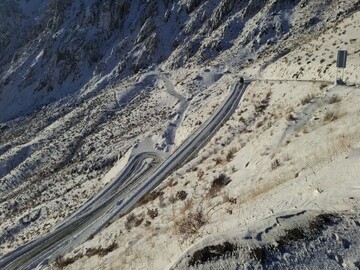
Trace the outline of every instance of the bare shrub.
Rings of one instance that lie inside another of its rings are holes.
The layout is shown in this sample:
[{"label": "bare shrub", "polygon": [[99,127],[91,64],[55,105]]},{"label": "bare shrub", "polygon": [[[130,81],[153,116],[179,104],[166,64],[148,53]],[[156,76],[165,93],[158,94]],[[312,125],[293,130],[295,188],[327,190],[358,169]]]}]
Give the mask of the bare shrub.
[{"label": "bare shrub", "polygon": [[263,113],[266,109],[268,107],[268,103],[262,103],[255,105],[255,111],[258,113]]},{"label": "bare shrub", "polygon": [[230,204],[236,204],[237,203],[237,199],[235,198],[230,198],[229,200]]},{"label": "bare shrub", "polygon": [[151,225],[151,221],[147,220],[144,224],[145,227],[149,227]]},{"label": "bare shrub", "polygon": [[281,165],[279,159],[275,159],[271,164],[271,169],[274,170],[276,169]]},{"label": "bare shrub", "polygon": [[202,179],[204,175],[204,171],[201,169],[200,168],[197,172],[198,179],[201,180]]},{"label": "bare shrub", "polygon": [[320,86],[320,90],[322,90],[328,86],[328,83],[322,83]]},{"label": "bare shrub", "polygon": [[219,165],[224,163],[224,160],[222,158],[218,156],[219,157],[216,157],[212,160],[215,162],[215,166]]},{"label": "bare shrub", "polygon": [[231,179],[227,176],[224,174],[220,174],[218,177],[214,178],[214,179],[210,188],[208,194],[211,198],[215,197],[221,189],[231,182]]},{"label": "bare shrub", "polygon": [[[241,122],[246,125],[247,122],[243,116],[242,115],[239,119],[239,122]],[[240,114],[242,113],[240,112],[239,112]]]},{"label": "bare shrub", "polygon": [[269,103],[272,93],[270,92],[268,92],[263,100],[260,101],[260,104],[256,104],[255,107],[255,111],[258,113],[262,113],[266,110],[269,105]]},{"label": "bare shrub", "polygon": [[231,204],[235,204],[237,203],[237,199],[235,198],[230,197],[228,194],[224,194],[222,197],[222,202],[225,203],[229,202]]},{"label": "bare shrub", "polygon": [[165,194],[161,191],[153,191],[147,194],[141,199],[140,204],[142,205],[146,204],[151,201],[153,201],[161,195]]},{"label": "bare shrub", "polygon": [[194,212],[191,212],[185,215],[181,218],[175,222],[175,229],[177,233],[185,235],[185,237],[189,237],[190,235],[197,234],[200,228],[206,224],[207,223],[207,219],[204,214],[202,210],[203,209],[199,209]]},{"label": "bare shrub", "polygon": [[183,214],[188,211],[188,210],[192,208],[193,204],[193,200],[191,198],[185,201],[183,206],[181,210],[181,214]]},{"label": "bare shrub", "polygon": [[179,191],[178,191],[176,195],[176,198],[183,201],[185,200],[187,196],[187,192],[183,190]]},{"label": "bare shrub", "polygon": [[172,177],[169,181],[168,185],[169,187],[173,187],[177,185],[179,183],[174,179]]},{"label": "bare shrub", "polygon": [[339,96],[335,95],[331,97],[327,100],[328,104],[333,104],[337,103],[341,101],[341,98]]},{"label": "bare shrub", "polygon": [[336,156],[342,153],[354,148],[357,143],[358,145],[359,139],[359,137],[357,132],[354,132],[350,133],[344,133],[337,136],[327,144],[327,155],[324,155],[330,157]]},{"label": "bare shrub", "polygon": [[175,203],[178,199],[177,198],[177,197],[172,194],[173,195],[170,195],[168,199],[171,204]]},{"label": "bare shrub", "polygon": [[87,249],[86,254],[87,257],[91,257],[97,255],[101,257],[102,257],[113,251],[118,248],[118,244],[114,241],[112,244],[107,247],[103,248],[104,247],[92,248]]},{"label": "bare shrub", "polygon": [[292,114],[294,113],[289,113],[286,117],[287,121],[295,121],[298,119]]},{"label": "bare shrub", "polygon": [[153,219],[158,216],[158,209],[156,208],[152,209],[148,209],[147,211],[147,215],[152,219]]},{"label": "bare shrub", "polygon": [[308,104],[310,102],[316,97],[315,94],[312,93],[305,96],[305,97],[301,99],[301,104],[304,105]]},{"label": "bare shrub", "polygon": [[56,258],[55,261],[55,267],[62,269],[69,265],[73,264],[76,260],[80,258],[84,256],[81,253],[81,257],[80,256],[65,258],[61,256]]},{"label": "bare shrub", "polygon": [[125,223],[125,229],[129,231],[131,230],[131,228],[140,226],[144,219],[143,215],[137,216],[133,213],[130,213],[127,217]]},{"label": "bare shrub", "polygon": [[332,112],[327,112],[324,117],[324,122],[330,122],[334,121],[339,118],[339,114],[337,112],[331,111]]},{"label": "bare shrub", "polygon": [[264,121],[259,121],[258,123],[257,121],[256,128],[259,128],[264,125]]},{"label": "bare shrub", "polygon": [[234,147],[232,148],[227,152],[226,156],[226,160],[227,162],[231,161],[234,157],[235,153],[239,150],[238,149]]},{"label": "bare shrub", "polygon": [[305,134],[309,133],[309,129],[306,127],[305,126],[302,130],[303,133]]}]

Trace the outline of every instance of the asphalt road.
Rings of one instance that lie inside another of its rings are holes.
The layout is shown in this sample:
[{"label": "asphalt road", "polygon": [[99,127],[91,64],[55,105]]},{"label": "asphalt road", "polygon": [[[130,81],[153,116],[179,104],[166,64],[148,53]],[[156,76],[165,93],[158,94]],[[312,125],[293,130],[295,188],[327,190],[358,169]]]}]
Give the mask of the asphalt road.
[{"label": "asphalt road", "polygon": [[70,217],[56,227],[49,233],[27,244],[0,258],[0,269],[33,269],[46,264],[55,260],[58,256],[62,256],[97,233],[121,215],[131,210],[140,199],[154,188],[172,172],[186,163],[209,141],[216,132],[231,115],[238,106],[241,99],[249,83],[245,82],[244,84],[237,84],[233,86],[229,95],[223,103],[205,123],[200,126],[198,130],[191,135],[165,160],[158,153],[141,153],[130,159],[127,165],[114,181],[110,184],[100,193],[91,199]]}]

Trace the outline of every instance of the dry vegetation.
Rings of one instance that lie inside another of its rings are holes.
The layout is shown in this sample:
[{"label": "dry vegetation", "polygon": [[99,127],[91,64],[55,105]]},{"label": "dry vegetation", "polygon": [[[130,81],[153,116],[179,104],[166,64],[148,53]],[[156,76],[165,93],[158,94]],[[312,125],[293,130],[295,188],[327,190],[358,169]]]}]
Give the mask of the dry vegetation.
[{"label": "dry vegetation", "polygon": [[306,95],[305,97],[301,99],[301,104],[304,105],[308,104],[310,102],[316,98],[316,95],[313,93]]},{"label": "dry vegetation", "polygon": [[152,219],[153,219],[158,216],[159,212],[158,214],[158,209],[156,208],[152,209],[148,209],[147,211],[147,215]]},{"label": "dry vegetation", "polygon": [[216,166],[224,164],[225,161],[222,157],[218,156],[214,158],[213,159],[214,163],[215,161],[215,166]]},{"label": "dry vegetation", "polygon": [[130,231],[132,228],[140,226],[144,220],[144,216],[141,214],[137,216],[132,212],[133,213],[128,214],[128,215],[125,222],[125,229],[128,231]]},{"label": "dry vegetation", "polygon": [[139,204],[142,205],[144,205],[152,201],[153,201],[160,196],[164,194],[164,193],[165,192],[156,190],[154,191],[153,191],[145,195],[141,200]]},{"label": "dry vegetation", "polygon": [[349,133],[344,133],[336,136],[333,140],[329,140],[326,150],[326,157],[330,157],[330,159],[333,157],[350,150],[351,149],[359,142],[359,137],[357,132],[347,132]]},{"label": "dry vegetation", "polygon": [[96,256],[104,257],[104,256],[118,248],[118,246],[117,242],[113,241],[110,245],[104,248],[102,247],[90,248],[86,250],[85,254],[80,253],[73,257],[68,257],[66,258],[61,256],[56,258],[55,261],[55,267],[59,269],[63,269],[67,266],[72,264],[79,259],[83,258],[85,256],[89,258],[89,257]]},{"label": "dry vegetation", "polygon": [[271,169],[274,170],[278,168],[278,166],[279,168],[281,164],[279,159],[276,159],[272,161],[271,165]]},{"label": "dry vegetation", "polygon": [[333,104],[337,103],[341,101],[341,99],[338,95],[334,95],[328,99],[327,102],[329,104]]},{"label": "dry vegetation", "polygon": [[84,254],[88,257],[91,257],[97,255],[101,257],[102,257],[113,251],[118,248],[118,244],[114,241],[112,244],[107,247],[103,248],[104,247],[91,248],[87,249],[86,253]]},{"label": "dry vegetation", "polygon": [[215,177],[208,192],[208,196],[211,198],[217,196],[220,190],[231,182],[231,179],[227,176],[225,174],[221,174],[217,177]]},{"label": "dry vegetation", "polygon": [[324,116],[324,119],[323,119],[325,123],[331,122],[337,120],[339,117],[339,113],[336,111],[331,111],[327,112]]},{"label": "dry vegetation", "polygon": [[226,161],[228,162],[232,160],[234,158],[235,154],[238,150],[238,149],[234,147],[230,149],[226,155]]},{"label": "dry vegetation", "polygon": [[182,234],[186,238],[190,237],[192,235],[197,234],[199,233],[199,229],[207,223],[207,219],[204,214],[202,210],[203,209],[197,209],[196,211],[187,213],[179,219],[174,222],[175,230],[178,234]]}]

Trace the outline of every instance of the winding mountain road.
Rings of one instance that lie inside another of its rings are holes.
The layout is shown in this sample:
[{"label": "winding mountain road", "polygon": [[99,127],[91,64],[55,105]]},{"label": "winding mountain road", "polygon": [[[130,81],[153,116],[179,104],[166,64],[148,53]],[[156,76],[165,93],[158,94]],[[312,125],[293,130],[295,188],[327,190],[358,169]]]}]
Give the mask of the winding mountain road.
[{"label": "winding mountain road", "polygon": [[231,115],[237,107],[250,82],[244,82],[246,83],[233,85],[229,95],[208,120],[204,123],[189,137],[166,159],[157,153],[147,152],[141,153],[131,158],[126,166],[108,186],[101,192],[91,199],[70,217],[57,226],[49,233],[11,252],[0,259],[0,269],[31,269],[38,268],[55,260],[58,256],[62,256],[97,233],[121,215],[126,213],[145,195],[153,189],[172,172],[186,163],[208,142],[222,125]]}]

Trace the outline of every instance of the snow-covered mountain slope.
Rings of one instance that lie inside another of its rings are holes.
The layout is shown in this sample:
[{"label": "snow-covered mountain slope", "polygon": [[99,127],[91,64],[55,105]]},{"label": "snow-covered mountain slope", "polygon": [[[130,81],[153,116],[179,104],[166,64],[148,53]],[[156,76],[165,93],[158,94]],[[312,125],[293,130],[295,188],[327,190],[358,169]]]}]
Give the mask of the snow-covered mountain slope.
[{"label": "snow-covered mountain slope", "polygon": [[1,21],[0,28],[0,123],[17,115],[26,113],[72,93],[86,93],[98,91],[115,84],[125,77],[161,63],[167,68],[176,68],[191,63],[200,63],[209,62],[220,53],[234,46],[241,48],[237,58],[254,58],[271,45],[278,44],[280,40],[291,38],[293,34],[310,32],[315,28],[327,27],[329,22],[335,21],[340,15],[348,13],[356,3],[336,1],[294,1],[276,0],[265,2],[256,0],[244,1],[225,0],[221,1],[210,0],[206,1],[191,0],[173,1],[106,1],[94,0],[65,1],[55,0],[47,1],[5,0],[0,7]]},{"label": "snow-covered mountain slope", "polygon": [[[306,210],[309,215],[301,224],[316,218],[319,209],[325,212],[342,212],[344,224],[332,229],[336,232],[358,217],[343,211],[356,211],[359,199],[357,178],[358,172],[358,119],[359,114],[357,86],[331,86],[334,76],[334,58],[337,49],[349,49],[349,66],[345,79],[358,85],[358,56],[359,1],[326,0],[322,1],[293,0],[249,1],[224,0],[150,1],[79,1],[27,1],[5,0],[0,6],[0,53],[0,256],[47,232],[110,182],[126,163],[130,155],[140,149],[158,152],[165,156],[207,119],[226,96],[231,86],[242,76],[255,79],[235,114],[199,155],[187,165],[175,172],[140,206],[64,257],[69,268],[161,269],[189,263],[184,258],[194,250],[190,246],[195,243],[206,244],[215,233],[231,239],[237,229],[246,230],[251,223],[266,224],[265,218]],[[255,241],[239,241],[235,243],[241,246],[260,244]],[[228,177],[232,181],[225,188],[220,185]],[[349,252],[352,266],[358,263]],[[236,256],[227,262],[237,264]],[[355,253],[358,240],[354,236]],[[329,258],[341,258],[332,253]],[[294,228],[280,225],[285,230]],[[281,229],[274,235],[283,235]]]},{"label": "snow-covered mountain slope", "polygon": [[[218,134],[195,159],[172,175],[141,205],[128,215],[115,222],[93,239],[77,248],[52,267],[67,265],[67,269],[91,268],[119,269],[277,269],[281,268],[316,269],[323,267],[331,269],[357,269],[359,265],[359,179],[359,128],[358,120],[360,108],[358,104],[360,82],[356,76],[357,62],[360,58],[356,48],[360,19],[358,11],[324,33],[315,33],[285,56],[273,62],[260,73],[256,73],[262,61],[249,65],[243,72],[265,78],[252,84],[238,110]],[[317,72],[318,68],[324,69],[336,54],[337,44],[342,44],[339,48],[349,50],[349,66],[344,76],[354,86],[333,86],[331,82],[335,77],[335,68],[331,65],[326,72]],[[222,174],[232,181],[224,186],[215,184]],[[304,71],[303,77],[295,80],[300,68]],[[340,37],[334,45],[333,37]]]}]

